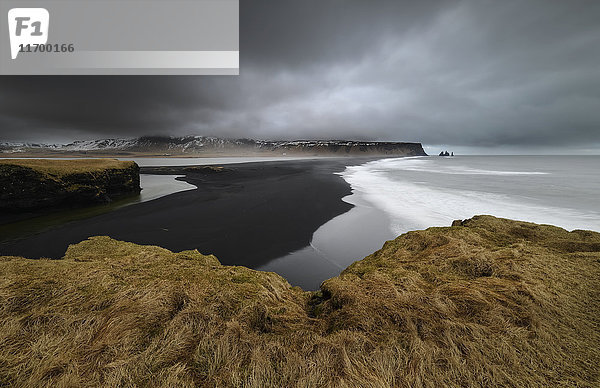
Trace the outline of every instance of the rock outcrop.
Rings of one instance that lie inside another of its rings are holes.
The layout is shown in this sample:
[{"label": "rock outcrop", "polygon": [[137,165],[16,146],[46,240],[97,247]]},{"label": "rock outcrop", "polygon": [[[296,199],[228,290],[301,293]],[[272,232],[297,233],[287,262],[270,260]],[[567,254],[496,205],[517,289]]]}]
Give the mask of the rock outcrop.
[{"label": "rock outcrop", "polygon": [[266,150],[296,154],[326,155],[341,156],[380,155],[405,156],[427,156],[420,143],[392,142],[365,142],[355,141],[330,140],[326,141],[281,141],[275,142],[261,141],[257,142],[257,147],[262,150]]},{"label": "rock outcrop", "polygon": [[446,227],[410,232],[386,243],[382,249],[348,267],[341,275],[324,282],[319,292],[304,292],[275,274],[221,265],[216,258],[193,251],[174,253],[162,248],[116,241],[106,237],[93,237],[69,248],[63,260],[33,260],[16,257],[0,257],[0,386],[245,386],[268,387],[325,386],[437,387],[442,386],[526,387],[570,386],[595,387],[600,383],[600,234],[482,216],[478,216]]},{"label": "rock outcrop", "polygon": [[55,206],[97,203],[108,202],[120,196],[140,192],[139,167],[133,162],[128,162],[111,159],[65,160],[15,159],[0,159],[0,209],[6,211],[13,210],[36,209]]}]

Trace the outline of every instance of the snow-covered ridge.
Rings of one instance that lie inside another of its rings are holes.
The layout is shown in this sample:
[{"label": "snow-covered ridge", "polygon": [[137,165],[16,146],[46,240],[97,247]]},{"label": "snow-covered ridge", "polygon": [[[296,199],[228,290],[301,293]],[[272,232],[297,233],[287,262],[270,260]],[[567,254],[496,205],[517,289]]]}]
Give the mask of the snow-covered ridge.
[{"label": "snow-covered ridge", "polygon": [[222,150],[279,151],[283,152],[292,151],[310,151],[322,153],[335,153],[343,151],[347,153],[371,152],[418,155],[425,155],[420,143],[376,142],[371,142],[340,140],[311,140],[277,141],[245,139],[226,139],[208,136],[196,136],[174,137],[147,136],[133,139],[108,139],[77,141],[67,144],[56,144],[13,142],[0,142],[0,152],[7,153],[24,152],[30,150],[46,150],[72,152],[103,151],[159,152],[164,153],[199,153],[212,150]]},{"label": "snow-covered ridge", "polygon": [[134,145],[136,141],[135,139],[105,139],[101,140],[81,141],[76,141],[72,143],[64,145],[55,145],[58,149],[74,151],[100,150],[107,149],[125,149]]}]

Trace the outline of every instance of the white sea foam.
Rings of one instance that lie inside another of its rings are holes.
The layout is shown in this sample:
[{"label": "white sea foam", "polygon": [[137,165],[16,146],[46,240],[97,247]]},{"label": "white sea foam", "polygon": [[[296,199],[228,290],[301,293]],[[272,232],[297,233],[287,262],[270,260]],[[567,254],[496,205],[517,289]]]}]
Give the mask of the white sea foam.
[{"label": "white sea foam", "polygon": [[397,158],[378,160],[367,164],[373,169],[394,169],[408,171],[413,171],[440,174],[469,175],[496,175],[500,176],[521,175],[545,175],[549,174],[548,172],[532,171],[513,171],[491,170],[472,168],[464,165],[458,166],[449,165],[447,166],[435,164],[435,161],[428,158],[418,157],[412,157],[408,158]]},{"label": "white sea foam", "polygon": [[[445,188],[424,182],[433,182],[431,173],[439,174],[472,173],[474,169],[480,175],[505,175],[525,175],[539,173],[535,171],[504,171],[482,170],[460,166],[443,166],[441,173],[434,161],[415,158],[403,159],[387,159],[349,167],[340,175],[351,185],[354,194],[386,212],[391,220],[391,227],[394,233],[400,234],[410,230],[426,228],[432,226],[448,226],[454,219],[466,219],[478,214],[489,214],[500,217],[561,226],[567,229],[588,229],[600,231],[600,214],[594,209],[586,212],[568,208],[542,205],[523,195],[515,195],[513,185],[511,194],[492,193],[479,190],[478,181],[474,180],[472,185],[460,188]],[[421,171],[418,179],[412,179],[400,171]]]}]

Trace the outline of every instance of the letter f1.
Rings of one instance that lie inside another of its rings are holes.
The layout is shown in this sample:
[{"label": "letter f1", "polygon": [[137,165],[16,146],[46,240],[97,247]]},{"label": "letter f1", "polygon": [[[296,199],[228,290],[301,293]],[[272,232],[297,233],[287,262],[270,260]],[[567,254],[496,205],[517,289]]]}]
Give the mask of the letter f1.
[{"label": "letter f1", "polygon": [[8,21],[11,49],[11,55],[12,59],[16,59],[21,45],[46,44],[48,39],[49,19],[49,12],[43,8],[13,8],[8,11]]}]

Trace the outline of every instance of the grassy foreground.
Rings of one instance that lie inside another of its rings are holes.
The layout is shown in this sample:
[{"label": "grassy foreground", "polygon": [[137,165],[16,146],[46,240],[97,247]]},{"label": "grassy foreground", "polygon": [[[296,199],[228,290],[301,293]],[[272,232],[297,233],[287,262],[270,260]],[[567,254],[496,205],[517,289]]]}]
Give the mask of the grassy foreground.
[{"label": "grassy foreground", "polygon": [[450,227],[411,232],[385,244],[382,249],[347,268],[341,275],[325,282],[319,292],[307,292],[292,287],[279,275],[219,264],[216,258],[193,251],[174,253],[158,247],[142,246],[97,236],[70,247],[63,260],[33,260],[16,257],[0,257],[0,386],[127,386],[376,387],[569,386],[598,387],[600,380],[600,233],[567,230],[481,215]]}]

